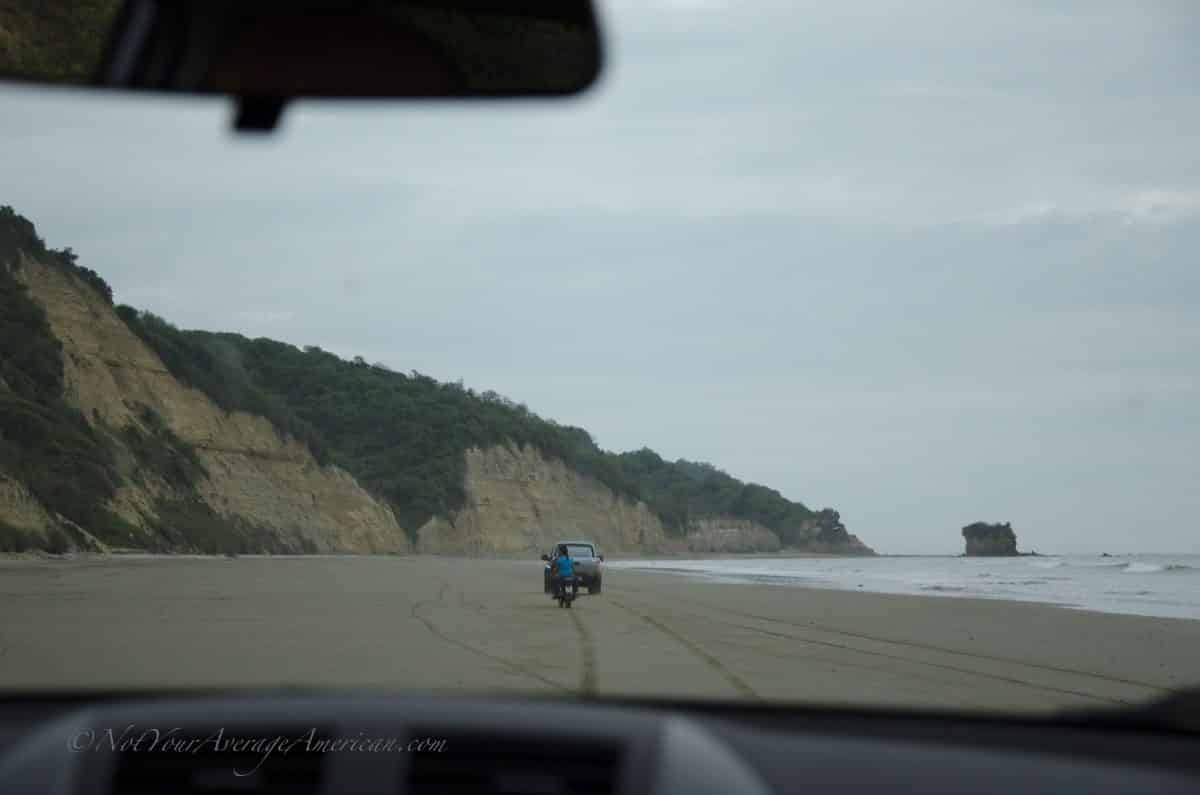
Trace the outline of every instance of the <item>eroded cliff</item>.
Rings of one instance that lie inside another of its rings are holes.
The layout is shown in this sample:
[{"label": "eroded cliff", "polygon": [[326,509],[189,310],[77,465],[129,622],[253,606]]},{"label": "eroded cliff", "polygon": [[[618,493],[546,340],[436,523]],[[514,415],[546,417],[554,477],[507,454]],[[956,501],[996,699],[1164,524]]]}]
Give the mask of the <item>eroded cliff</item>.
[{"label": "eroded cliff", "polygon": [[[195,449],[206,473],[195,487],[201,499],[217,514],[270,535],[280,551],[363,552],[407,552],[411,544],[389,507],[366,492],[350,476],[333,466],[320,466],[302,444],[281,435],[265,418],[241,412],[224,412],[202,393],[179,383],[151,350],[128,329],[101,295],[68,272],[25,257],[15,274],[45,310],[54,334],[62,343],[65,397],[93,424],[117,432],[130,426],[144,427],[145,407],[153,411],[178,438]],[[181,496],[158,473],[130,466],[111,508],[136,527],[148,528],[156,518],[163,500]],[[145,540],[133,538],[130,546]]]},{"label": "eroded cliff", "polygon": [[585,538],[593,541],[609,553],[657,552],[667,540],[660,520],[642,503],[622,498],[592,478],[578,474],[559,461],[546,458],[532,446],[499,446],[467,450],[466,506],[447,517],[436,517],[418,531],[417,548],[420,552],[480,555],[536,552],[563,538]]}]

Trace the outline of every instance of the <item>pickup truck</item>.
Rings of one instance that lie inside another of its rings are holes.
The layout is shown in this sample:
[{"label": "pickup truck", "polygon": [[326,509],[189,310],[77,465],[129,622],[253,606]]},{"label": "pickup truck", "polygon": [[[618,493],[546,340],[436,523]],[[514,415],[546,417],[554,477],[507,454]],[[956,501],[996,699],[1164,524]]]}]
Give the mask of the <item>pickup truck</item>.
[{"label": "pickup truck", "polygon": [[548,553],[543,555],[542,559],[545,563],[543,568],[544,592],[551,593],[551,560],[553,560],[555,550],[561,545],[565,545],[572,560],[574,573],[579,579],[580,586],[586,586],[589,594],[601,594],[604,565],[604,556],[600,554],[593,543],[586,541],[560,541],[555,544]]}]

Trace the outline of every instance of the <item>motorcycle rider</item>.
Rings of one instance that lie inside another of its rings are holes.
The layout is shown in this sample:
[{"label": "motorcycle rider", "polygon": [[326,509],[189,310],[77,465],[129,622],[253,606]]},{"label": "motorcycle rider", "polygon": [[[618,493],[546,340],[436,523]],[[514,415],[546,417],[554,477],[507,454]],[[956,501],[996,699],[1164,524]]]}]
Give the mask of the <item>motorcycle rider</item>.
[{"label": "motorcycle rider", "polygon": [[559,544],[557,548],[555,557],[551,562],[551,572],[553,588],[553,592],[556,596],[560,593],[559,589],[574,576],[573,571],[573,563],[568,553],[566,545]]}]

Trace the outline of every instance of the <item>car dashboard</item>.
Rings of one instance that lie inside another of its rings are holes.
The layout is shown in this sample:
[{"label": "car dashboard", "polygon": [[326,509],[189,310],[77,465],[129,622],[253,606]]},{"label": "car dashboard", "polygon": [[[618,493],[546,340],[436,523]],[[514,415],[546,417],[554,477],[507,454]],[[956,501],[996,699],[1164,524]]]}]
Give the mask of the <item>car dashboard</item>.
[{"label": "car dashboard", "polygon": [[119,697],[9,697],[0,704],[0,791],[79,795],[131,795],[135,793],[378,793],[427,795],[453,793],[516,793],[594,795],[713,793],[875,793],[883,792],[1035,794],[1074,791],[1094,793],[1194,793],[1200,790],[1200,743],[1194,735],[947,716],[612,701],[568,701],[468,696],[282,693],[220,693]]}]

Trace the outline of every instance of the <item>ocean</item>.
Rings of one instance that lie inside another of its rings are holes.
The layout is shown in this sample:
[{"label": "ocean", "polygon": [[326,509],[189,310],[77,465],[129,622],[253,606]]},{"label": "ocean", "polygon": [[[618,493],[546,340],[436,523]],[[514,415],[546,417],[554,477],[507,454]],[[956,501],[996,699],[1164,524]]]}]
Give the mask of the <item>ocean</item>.
[{"label": "ocean", "polygon": [[757,583],[895,594],[1029,601],[1103,612],[1194,619],[1200,619],[1200,555],[1121,555],[1103,557],[1093,555],[984,558],[949,556],[883,556],[868,558],[810,558],[764,557],[611,561],[609,569],[653,570],[732,583]]}]

